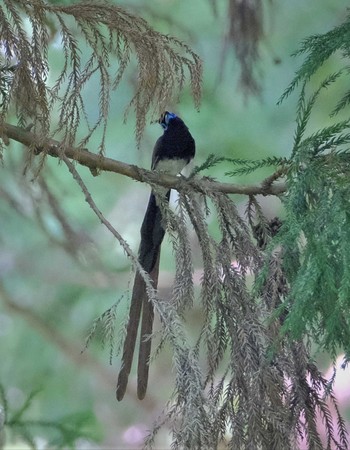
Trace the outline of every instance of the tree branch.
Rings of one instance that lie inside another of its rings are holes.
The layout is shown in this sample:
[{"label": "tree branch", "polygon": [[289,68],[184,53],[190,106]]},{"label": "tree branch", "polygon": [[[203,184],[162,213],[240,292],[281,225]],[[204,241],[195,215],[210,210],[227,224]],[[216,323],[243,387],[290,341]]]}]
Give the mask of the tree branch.
[{"label": "tree branch", "polygon": [[286,185],[282,182],[276,183],[275,180],[280,175],[278,171],[276,172],[277,176],[271,175],[269,183],[264,182],[250,185],[243,185],[232,183],[221,183],[205,177],[200,179],[194,178],[188,180],[183,178],[169,175],[140,168],[134,165],[129,164],[93,153],[85,149],[70,147],[62,148],[60,142],[53,139],[49,139],[39,147],[37,144],[38,140],[35,134],[30,131],[10,124],[4,123],[0,129],[0,136],[7,146],[9,138],[31,148],[35,148],[35,153],[38,154],[43,152],[51,156],[61,158],[63,152],[66,157],[74,160],[80,164],[89,168],[94,173],[97,171],[107,171],[117,173],[133,179],[137,181],[151,183],[178,190],[185,190],[189,188],[201,192],[205,193],[209,191],[230,194],[257,195],[281,195],[286,189]]}]

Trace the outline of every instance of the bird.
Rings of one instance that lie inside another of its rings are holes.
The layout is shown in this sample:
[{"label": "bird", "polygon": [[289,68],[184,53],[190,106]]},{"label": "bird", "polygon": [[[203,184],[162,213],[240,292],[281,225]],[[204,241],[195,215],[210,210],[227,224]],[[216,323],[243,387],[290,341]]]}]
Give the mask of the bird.
[{"label": "bird", "polygon": [[[141,400],[145,397],[147,389],[149,369],[149,361],[151,349],[151,336],[153,327],[154,311],[152,302],[148,298],[145,281],[140,273],[136,272],[132,291],[126,335],[123,346],[122,363],[118,378],[116,393],[117,401],[122,400],[125,394],[131,369],[139,326],[141,321],[140,341],[138,361],[137,382],[137,396]],[[195,156],[195,141],[183,120],[174,113],[165,110],[158,121],[164,131],[155,144],[152,156],[151,170],[157,171],[177,176],[182,170]],[[150,195],[148,204],[140,231],[141,239],[138,255],[138,259],[141,266],[150,276],[154,289],[157,289],[159,270],[160,249],[165,233],[164,225],[160,208],[153,190]],[[169,201],[171,189],[165,189],[165,199]]]}]

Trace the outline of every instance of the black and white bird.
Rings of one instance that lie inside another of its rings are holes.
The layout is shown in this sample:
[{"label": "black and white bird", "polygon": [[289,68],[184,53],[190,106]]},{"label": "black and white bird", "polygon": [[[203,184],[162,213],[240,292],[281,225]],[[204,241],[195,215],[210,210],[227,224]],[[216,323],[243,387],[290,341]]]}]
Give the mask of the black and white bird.
[{"label": "black and white bird", "polygon": [[[140,320],[141,326],[138,365],[138,372],[137,393],[139,399],[143,399],[146,393],[148,381],[149,363],[151,348],[151,341],[149,337],[152,333],[154,313],[152,302],[148,298],[145,281],[137,271],[135,277],[131,300],[126,336],[123,347],[122,364],[118,379],[116,397],[121,401],[125,393],[131,368]],[[195,142],[186,125],[176,114],[166,111],[158,121],[164,130],[163,135],[156,142],[152,157],[152,170],[163,172],[173,175],[179,174],[182,170],[193,158],[195,154]],[[155,195],[152,191],[141,229],[141,241],[139,249],[139,261],[144,270],[149,274],[155,289],[157,289],[159,269],[160,250],[165,231],[160,208],[157,204]],[[170,197],[170,190],[166,191],[165,196],[168,201]]]}]

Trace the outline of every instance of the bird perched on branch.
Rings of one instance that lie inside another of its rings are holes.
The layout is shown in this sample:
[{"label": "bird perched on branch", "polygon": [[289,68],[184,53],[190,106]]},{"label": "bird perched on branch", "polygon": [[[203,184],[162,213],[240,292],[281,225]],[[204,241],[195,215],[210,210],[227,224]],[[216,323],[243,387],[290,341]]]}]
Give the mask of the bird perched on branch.
[{"label": "bird perched on branch", "polygon": [[[122,365],[118,379],[116,397],[121,401],[125,393],[131,368],[138,330],[141,320],[141,331],[138,364],[138,374],[137,393],[139,399],[143,399],[147,389],[149,366],[149,360],[151,349],[151,341],[149,337],[152,333],[154,313],[153,306],[147,295],[146,285],[142,276],[137,272],[135,276],[126,335],[123,348]],[[158,138],[153,151],[152,160],[152,169],[173,175],[177,175],[191,161],[195,154],[195,142],[186,125],[178,116],[166,110],[158,121],[164,130],[163,135]],[[159,269],[160,248],[165,232],[161,211],[157,203],[155,195],[152,191],[141,229],[141,241],[139,249],[139,261],[144,270],[149,274],[154,288],[157,289]],[[164,197],[169,201],[171,190],[167,190]]]}]

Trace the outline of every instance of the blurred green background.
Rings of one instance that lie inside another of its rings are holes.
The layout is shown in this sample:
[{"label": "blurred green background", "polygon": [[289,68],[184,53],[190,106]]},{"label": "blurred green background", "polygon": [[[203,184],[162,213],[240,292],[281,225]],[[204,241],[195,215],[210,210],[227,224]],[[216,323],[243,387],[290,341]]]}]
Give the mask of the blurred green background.
[{"label": "blurred green background", "polygon": [[[62,228],[49,206],[41,208],[45,195],[36,181],[30,182],[32,174],[23,175],[25,149],[12,142],[4,154],[4,163],[0,170],[0,276],[4,283],[0,295],[5,301],[0,304],[0,381],[6,391],[10,407],[15,409],[21,406],[30,392],[41,389],[26,414],[27,419],[59,420],[67,415],[91,414],[85,426],[87,437],[76,444],[81,448],[141,448],[143,437],[160,413],[172,389],[171,355],[165,350],[152,365],[148,393],[144,402],[137,401],[135,393],[135,379],[131,377],[131,388],[121,404],[115,401],[115,385],[121,359],[113,354],[111,366],[108,343],[102,348],[99,335],[81,355],[87,336],[94,320],[124,294],[118,313],[118,328],[127,314],[127,296],[132,277],[129,261],[115,240],[103,227],[85,202],[83,195],[64,165],[53,159],[47,162],[45,181],[49,190],[59,201],[58,205],[67,219],[73,238],[66,249],[59,243],[65,238]],[[264,3],[265,37],[260,47],[259,71],[262,90],[259,97],[246,97],[239,86],[239,66],[232,49],[227,52],[223,65],[223,41],[227,26],[226,1],[218,1],[215,15],[210,1],[196,0],[155,0],[151,2],[136,0],[121,4],[148,20],[156,30],[173,35],[187,42],[204,62],[203,95],[200,111],[196,112],[188,89],[181,95],[179,104],[168,106],[183,118],[196,140],[197,153],[194,165],[199,165],[212,153],[223,156],[252,159],[275,155],[289,155],[292,145],[296,100],[295,96],[277,107],[277,101],[296,71],[301,59],[289,57],[303,39],[312,34],[323,33],[342,22],[348,5],[346,0],[282,0]],[[93,178],[87,169],[78,166],[79,172],[88,186],[97,205],[136,252],[139,244],[139,230],[149,193],[148,187],[120,175],[105,173]],[[139,150],[136,146],[134,117],[131,112],[125,124],[123,119],[124,109],[132,97],[134,73],[129,69],[119,89],[113,94],[106,148],[108,157],[149,168],[153,144],[162,131],[158,125],[147,125]],[[171,286],[173,264],[171,247],[165,238],[162,253],[160,289],[164,296]],[[62,51],[58,38],[53,37],[50,53],[52,82],[62,62]],[[88,116],[93,119],[96,114],[97,80],[91,79],[85,94]],[[319,129],[328,121],[330,95],[322,101],[312,122]],[[272,217],[281,210],[278,200],[261,198],[266,214]],[[171,441],[165,429],[158,434],[157,446],[168,449]],[[219,165],[207,173],[218,180],[228,181],[223,174],[227,168]],[[255,174],[231,181],[249,183],[258,182],[269,173],[262,172],[259,180]],[[96,135],[88,145],[91,151],[97,151],[100,136]],[[23,444],[8,439],[6,448],[25,448]],[[194,239],[193,245],[195,262],[200,271],[200,259]],[[337,63],[336,56],[324,70],[328,74]],[[237,198],[238,205],[243,214],[246,199]],[[39,428],[36,436],[45,438]]]}]

